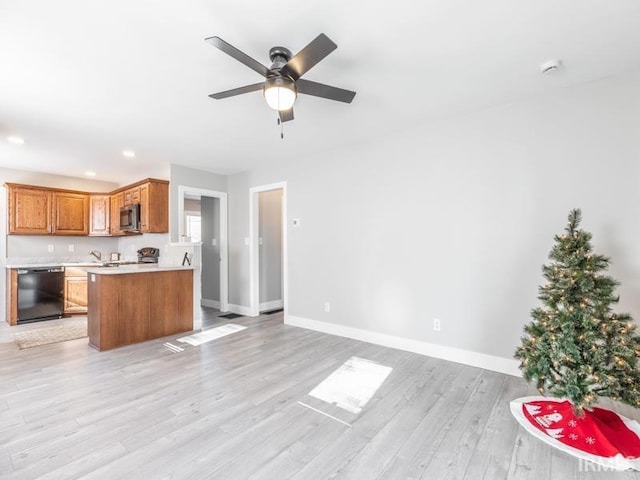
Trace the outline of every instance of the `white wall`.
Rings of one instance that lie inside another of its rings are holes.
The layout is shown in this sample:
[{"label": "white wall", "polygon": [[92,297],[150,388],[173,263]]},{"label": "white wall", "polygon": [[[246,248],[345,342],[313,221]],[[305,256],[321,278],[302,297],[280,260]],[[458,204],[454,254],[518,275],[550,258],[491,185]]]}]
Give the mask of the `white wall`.
[{"label": "white wall", "polygon": [[[582,207],[585,228],[593,233],[595,250],[614,259],[610,273],[622,283],[620,308],[640,319],[640,190],[637,183],[640,177],[640,73],[567,89],[437,123],[418,125],[403,133],[297,160],[287,166],[238,174],[228,178],[230,201],[230,303],[248,306],[249,248],[243,243],[248,234],[248,188],[287,180],[289,236],[289,315],[511,359],[532,307],[537,305],[537,288],[542,281],[541,268],[553,244],[553,235],[562,231],[570,208]],[[434,317],[442,320],[442,332],[431,330]],[[324,301],[331,302],[331,313],[324,313]],[[290,224],[294,217],[302,222],[297,229]]]}]

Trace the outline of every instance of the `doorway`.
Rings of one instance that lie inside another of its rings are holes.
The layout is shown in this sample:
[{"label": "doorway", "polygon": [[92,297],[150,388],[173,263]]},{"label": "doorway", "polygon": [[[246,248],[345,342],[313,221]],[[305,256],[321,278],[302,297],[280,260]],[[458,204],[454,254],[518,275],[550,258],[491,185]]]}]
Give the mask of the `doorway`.
[{"label": "doorway", "polygon": [[287,275],[287,268],[286,191],[286,182],[283,182],[250,188],[250,310],[252,316],[257,316],[262,312],[283,309],[286,313],[288,288]]},{"label": "doorway", "polygon": [[180,241],[192,243],[199,250],[200,274],[200,285],[195,285],[194,294],[197,305],[212,307],[224,312],[228,311],[228,292],[227,193],[180,185],[178,189],[179,202],[178,200],[179,236]]}]

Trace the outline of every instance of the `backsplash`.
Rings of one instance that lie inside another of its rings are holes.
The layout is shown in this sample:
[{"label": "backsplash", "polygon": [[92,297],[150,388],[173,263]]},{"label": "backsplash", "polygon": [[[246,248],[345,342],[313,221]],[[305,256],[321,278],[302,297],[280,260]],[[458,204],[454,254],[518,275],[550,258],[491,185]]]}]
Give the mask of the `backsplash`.
[{"label": "backsplash", "polygon": [[182,245],[170,242],[170,234],[145,234],[140,236],[132,236],[122,237],[118,239],[118,246],[123,260],[132,261],[137,261],[137,250],[143,247],[152,247],[160,249],[160,254],[158,260],[159,265],[181,265],[186,252],[191,256],[193,266],[199,265],[199,255],[194,257],[194,246],[190,244]]},{"label": "backsplash", "polygon": [[[164,265],[181,265],[186,252],[191,256],[193,266],[199,265],[199,255],[194,256],[194,246],[190,244],[171,244],[169,234],[145,234],[119,237],[27,236],[29,235],[7,236],[7,252],[6,265],[41,264],[53,264],[95,261],[96,257],[90,256],[89,251],[100,251],[103,261],[109,261],[111,253],[121,253],[120,260],[129,261],[137,261],[137,251],[143,247],[154,247],[160,249],[159,264]],[[52,245],[53,251],[48,251]]]},{"label": "backsplash", "polygon": [[91,261],[97,260],[88,253],[94,249],[102,252],[103,259],[108,259],[110,252],[118,252],[118,239],[110,237],[53,236],[7,235],[7,264],[42,263],[58,262],[62,263]]}]

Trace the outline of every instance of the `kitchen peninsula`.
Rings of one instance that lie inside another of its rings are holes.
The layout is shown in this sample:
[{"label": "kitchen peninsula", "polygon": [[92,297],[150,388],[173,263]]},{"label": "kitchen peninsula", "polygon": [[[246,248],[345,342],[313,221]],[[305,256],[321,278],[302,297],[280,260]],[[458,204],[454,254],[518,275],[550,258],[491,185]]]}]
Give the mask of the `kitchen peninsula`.
[{"label": "kitchen peninsula", "polygon": [[87,268],[88,280],[88,326],[89,344],[98,350],[105,350],[188,331],[193,330],[193,267],[151,265],[127,265],[116,267],[107,267]]}]

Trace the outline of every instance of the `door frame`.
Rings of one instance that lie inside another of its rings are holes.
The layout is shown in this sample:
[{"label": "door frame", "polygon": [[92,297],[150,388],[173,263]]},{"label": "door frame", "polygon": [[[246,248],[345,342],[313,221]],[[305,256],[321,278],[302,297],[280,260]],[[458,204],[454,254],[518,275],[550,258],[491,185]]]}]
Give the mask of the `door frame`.
[{"label": "door frame", "polygon": [[284,181],[250,188],[249,195],[249,217],[250,221],[249,230],[249,243],[250,249],[249,253],[250,269],[249,285],[250,305],[250,316],[258,316],[260,312],[259,289],[259,193],[269,191],[282,189],[282,217],[281,221],[282,233],[282,259],[283,281],[283,308],[286,313],[288,310],[288,275],[287,214],[287,182]]},{"label": "door frame", "polygon": [[[220,310],[224,312],[229,311],[228,294],[229,289],[228,280],[228,193],[222,192],[195,187],[191,187],[183,185],[178,185],[178,220],[179,226],[178,230],[180,239],[184,234],[184,219],[185,221],[184,202],[185,194],[194,194],[207,197],[219,198],[219,209],[220,213],[219,217],[220,237],[219,241],[220,253]],[[199,269],[202,277],[202,264]]]}]

